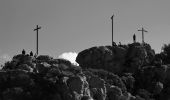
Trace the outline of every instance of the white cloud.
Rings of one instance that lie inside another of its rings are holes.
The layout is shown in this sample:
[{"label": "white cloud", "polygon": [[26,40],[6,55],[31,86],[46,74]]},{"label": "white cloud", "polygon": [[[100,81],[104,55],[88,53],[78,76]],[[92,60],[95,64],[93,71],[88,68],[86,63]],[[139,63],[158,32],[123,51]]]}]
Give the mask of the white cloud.
[{"label": "white cloud", "polygon": [[0,56],[0,65],[2,65],[6,62],[11,60],[12,59],[8,54],[4,54]]},{"label": "white cloud", "polygon": [[76,65],[78,65],[77,61],[76,63],[76,58],[78,54],[75,52],[66,52],[64,53],[58,56],[60,57],[57,58],[62,58],[68,60],[72,63]]}]

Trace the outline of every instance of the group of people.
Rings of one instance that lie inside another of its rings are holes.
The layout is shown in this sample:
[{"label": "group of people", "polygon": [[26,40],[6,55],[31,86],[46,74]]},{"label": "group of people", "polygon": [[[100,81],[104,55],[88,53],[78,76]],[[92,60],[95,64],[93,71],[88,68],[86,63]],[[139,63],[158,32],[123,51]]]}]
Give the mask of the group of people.
[{"label": "group of people", "polygon": [[[23,48],[22,53],[24,56],[26,53],[26,52]],[[31,51],[29,55],[29,56],[33,56],[33,52]]]}]

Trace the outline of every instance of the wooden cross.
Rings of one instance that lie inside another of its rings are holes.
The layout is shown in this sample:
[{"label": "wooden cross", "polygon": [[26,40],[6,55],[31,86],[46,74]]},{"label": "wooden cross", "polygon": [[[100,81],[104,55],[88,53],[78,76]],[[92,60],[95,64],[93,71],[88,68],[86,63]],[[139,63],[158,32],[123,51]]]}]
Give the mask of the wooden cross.
[{"label": "wooden cross", "polygon": [[37,27],[33,30],[37,32],[37,50],[36,54],[38,55],[38,32],[40,28],[41,30],[41,27],[37,25]]},{"label": "wooden cross", "polygon": [[111,18],[112,22],[112,47],[114,45],[113,42],[113,19],[114,15],[113,14]]},{"label": "wooden cross", "polygon": [[137,31],[141,31],[142,33],[142,42],[144,45],[144,32],[149,32],[147,31],[142,27],[142,29]]}]

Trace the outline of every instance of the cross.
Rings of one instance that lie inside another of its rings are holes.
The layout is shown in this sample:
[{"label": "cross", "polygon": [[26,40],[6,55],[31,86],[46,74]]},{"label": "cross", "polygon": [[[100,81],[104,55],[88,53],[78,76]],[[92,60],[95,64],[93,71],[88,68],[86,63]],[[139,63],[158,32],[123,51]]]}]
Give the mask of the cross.
[{"label": "cross", "polygon": [[36,54],[38,55],[38,32],[40,28],[41,30],[41,27],[37,25],[37,27],[33,30],[37,32],[37,50]]},{"label": "cross", "polygon": [[142,42],[144,45],[144,32],[149,32],[147,31],[142,27],[142,29],[137,31],[141,31],[142,33]]},{"label": "cross", "polygon": [[112,47],[114,45],[113,42],[113,21],[114,13],[111,17],[112,23]]}]

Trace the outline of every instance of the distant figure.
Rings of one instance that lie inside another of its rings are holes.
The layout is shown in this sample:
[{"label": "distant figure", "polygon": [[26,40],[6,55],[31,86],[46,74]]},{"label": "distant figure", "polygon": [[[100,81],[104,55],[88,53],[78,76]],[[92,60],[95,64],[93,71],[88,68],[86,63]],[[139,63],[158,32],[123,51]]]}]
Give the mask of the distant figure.
[{"label": "distant figure", "polygon": [[33,52],[31,50],[30,55],[31,56],[33,56]]},{"label": "distant figure", "polygon": [[113,46],[117,46],[115,42],[113,40],[112,45]]},{"label": "distant figure", "polygon": [[136,35],[134,33],[133,38],[133,42],[136,43]]},{"label": "distant figure", "polygon": [[23,48],[22,53],[24,56],[26,53],[26,52]]}]

